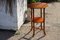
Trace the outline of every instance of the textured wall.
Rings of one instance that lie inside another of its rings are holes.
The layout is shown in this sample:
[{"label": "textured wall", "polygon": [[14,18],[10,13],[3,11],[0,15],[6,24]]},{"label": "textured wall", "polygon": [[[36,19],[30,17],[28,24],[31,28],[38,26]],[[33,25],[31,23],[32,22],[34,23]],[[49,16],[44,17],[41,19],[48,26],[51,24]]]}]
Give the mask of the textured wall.
[{"label": "textured wall", "polygon": [[20,28],[24,21],[24,15],[26,9],[27,11],[27,3],[26,5],[27,1],[28,0],[17,0],[17,13],[18,25],[18,30]]},{"label": "textured wall", "polygon": [[24,20],[24,7],[25,9],[24,4],[24,0],[16,0],[15,3],[12,4],[13,15],[11,16],[9,12],[9,7],[7,5],[8,8],[6,13],[6,0],[1,1],[1,0],[0,1],[0,29],[10,29],[15,30],[19,29],[22,24],[23,24]]}]

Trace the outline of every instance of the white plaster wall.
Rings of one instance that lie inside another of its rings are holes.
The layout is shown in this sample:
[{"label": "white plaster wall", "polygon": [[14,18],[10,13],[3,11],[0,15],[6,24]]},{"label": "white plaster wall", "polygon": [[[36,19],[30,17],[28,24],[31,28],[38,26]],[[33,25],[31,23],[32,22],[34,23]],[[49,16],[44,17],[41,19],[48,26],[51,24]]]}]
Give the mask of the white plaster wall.
[{"label": "white plaster wall", "polygon": [[24,0],[24,10],[27,11],[27,0]]},{"label": "white plaster wall", "polygon": [[17,0],[17,13],[18,25],[18,30],[24,22],[24,14],[27,6],[25,6],[27,2],[28,1],[22,0]]},{"label": "white plaster wall", "polygon": [[[10,16],[9,11],[6,13],[6,9],[5,11],[6,7],[6,0],[2,1],[4,2],[0,2],[0,29],[5,29],[12,30],[16,30],[20,29],[21,26],[24,22],[24,12],[25,12],[24,8],[28,6],[24,6],[24,0],[16,0],[16,2],[17,3],[13,4],[13,16]],[[0,1],[1,1],[2,0],[0,0]],[[25,2],[26,2],[26,1],[25,0]]]},{"label": "white plaster wall", "polygon": [[16,28],[17,26],[17,14],[16,16],[17,12],[16,9],[16,5],[13,4],[13,16],[10,16],[9,12],[6,13],[6,9],[5,11],[6,7],[6,0],[2,1],[0,0],[1,1],[0,4],[0,29],[9,29],[10,31],[10,29],[14,30],[18,29]]}]

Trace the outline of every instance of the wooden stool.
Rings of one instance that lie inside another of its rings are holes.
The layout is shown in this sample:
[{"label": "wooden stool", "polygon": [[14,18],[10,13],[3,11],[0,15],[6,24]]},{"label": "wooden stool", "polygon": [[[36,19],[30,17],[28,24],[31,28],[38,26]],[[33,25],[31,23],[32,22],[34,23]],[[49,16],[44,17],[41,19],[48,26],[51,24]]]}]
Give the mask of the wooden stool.
[{"label": "wooden stool", "polygon": [[[35,34],[35,29],[43,30],[44,34],[45,35],[46,35],[45,30],[45,8],[48,6],[47,3],[36,2],[38,3],[34,3],[28,4],[28,7],[31,8],[31,30],[30,31],[34,30],[33,31],[33,37]],[[40,13],[41,13],[40,17],[34,17],[34,9],[40,9]],[[41,27],[35,27],[34,23],[41,23],[41,26],[40,24]]]}]

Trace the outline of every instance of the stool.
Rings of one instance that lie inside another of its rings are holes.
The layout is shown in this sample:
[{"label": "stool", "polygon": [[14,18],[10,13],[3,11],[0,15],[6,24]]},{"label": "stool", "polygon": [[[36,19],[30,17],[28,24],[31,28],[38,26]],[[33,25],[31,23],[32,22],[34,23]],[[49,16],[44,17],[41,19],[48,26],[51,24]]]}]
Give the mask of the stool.
[{"label": "stool", "polygon": [[[34,3],[28,4],[28,7],[31,8],[31,30],[29,31],[33,31],[33,38],[35,34],[35,29],[43,30],[44,35],[46,35],[45,30],[45,8],[48,6],[47,3],[46,3],[36,2],[38,3]],[[40,15],[41,13],[40,17],[35,17],[34,14],[34,9],[40,9]],[[41,27],[35,27],[34,23],[35,24],[36,23],[41,23],[41,26],[40,24]]]}]

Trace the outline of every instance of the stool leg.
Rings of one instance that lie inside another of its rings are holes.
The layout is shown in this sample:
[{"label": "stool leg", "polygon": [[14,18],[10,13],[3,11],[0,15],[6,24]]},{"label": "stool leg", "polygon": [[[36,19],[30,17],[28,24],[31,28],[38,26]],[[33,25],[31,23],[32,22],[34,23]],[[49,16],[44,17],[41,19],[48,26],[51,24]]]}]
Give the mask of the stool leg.
[{"label": "stool leg", "polygon": [[34,8],[33,11],[33,38],[35,34],[35,30],[34,21]]},{"label": "stool leg", "polygon": [[46,35],[45,28],[45,8],[43,8],[43,16],[44,20],[43,25],[43,29],[44,35]]},{"label": "stool leg", "polygon": [[30,31],[32,31],[32,21],[31,23],[31,27]]},{"label": "stool leg", "polygon": [[33,38],[35,34],[35,29],[34,24],[33,22]]},{"label": "stool leg", "polygon": [[43,24],[43,29],[44,35],[46,35],[45,28],[45,21]]},{"label": "stool leg", "polygon": [[[40,15],[42,18],[42,7],[40,10]],[[40,24],[41,27],[41,31],[42,29],[42,22],[41,25]]]},{"label": "stool leg", "polygon": [[32,13],[32,8],[31,10],[31,28],[30,30],[31,32],[33,28],[32,27],[33,26],[32,17],[33,16]]}]

